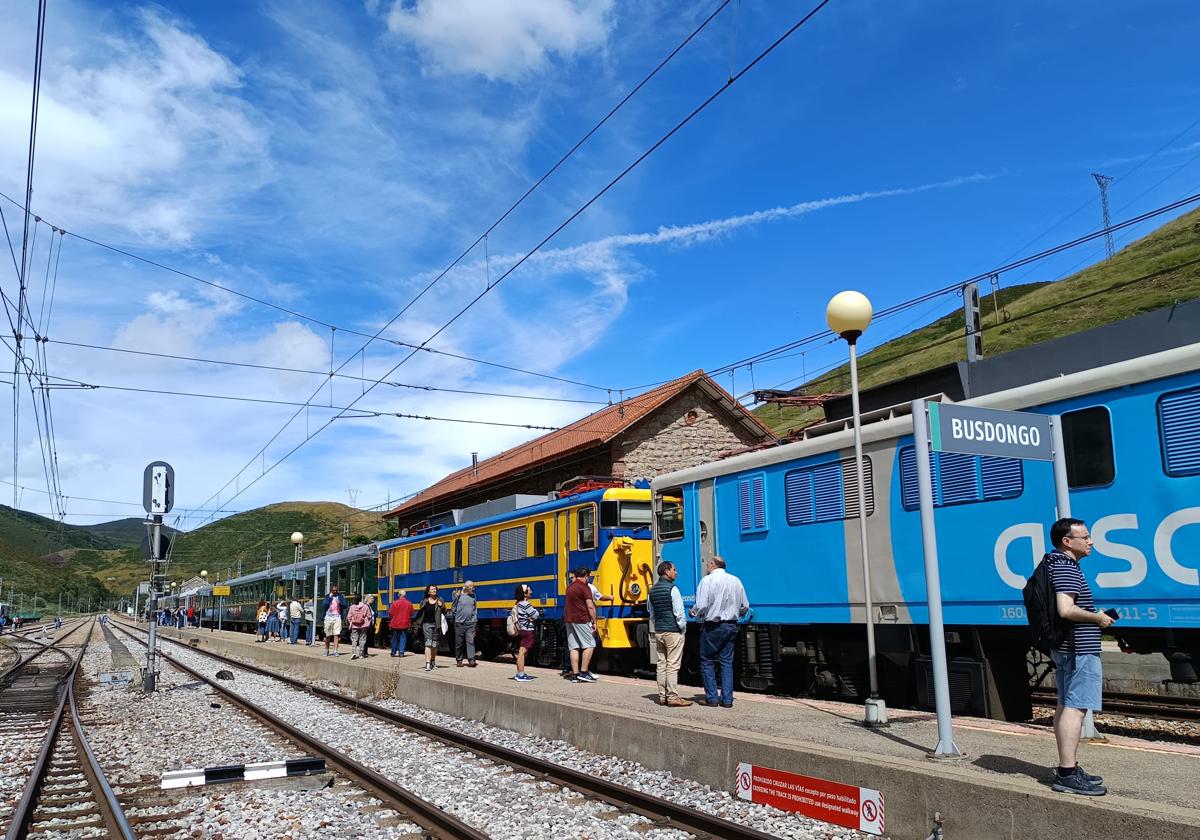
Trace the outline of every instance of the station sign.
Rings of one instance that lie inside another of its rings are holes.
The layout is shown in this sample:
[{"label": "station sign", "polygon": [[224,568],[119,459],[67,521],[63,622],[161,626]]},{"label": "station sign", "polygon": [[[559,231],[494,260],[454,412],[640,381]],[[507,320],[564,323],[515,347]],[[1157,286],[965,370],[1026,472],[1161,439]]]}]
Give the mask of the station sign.
[{"label": "station sign", "polygon": [[884,811],[883,796],[880,791],[754,765],[747,763],[739,763],[736,770],[735,791],[738,798],[771,806],[786,811],[799,813],[811,818],[878,836],[884,834]]},{"label": "station sign", "polygon": [[227,585],[212,585],[212,596],[227,596],[231,595],[231,588]]},{"label": "station sign", "polygon": [[940,451],[1009,458],[1048,461],[1054,461],[1052,418],[1041,414],[980,408],[949,403],[929,402],[931,449]]}]

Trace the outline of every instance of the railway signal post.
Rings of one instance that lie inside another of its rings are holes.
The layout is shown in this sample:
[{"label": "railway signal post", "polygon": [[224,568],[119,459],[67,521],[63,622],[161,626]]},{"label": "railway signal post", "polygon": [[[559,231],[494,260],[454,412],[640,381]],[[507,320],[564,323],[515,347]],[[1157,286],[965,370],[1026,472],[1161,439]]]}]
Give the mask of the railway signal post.
[{"label": "railway signal post", "polygon": [[148,608],[149,612],[146,672],[143,687],[146,692],[153,692],[156,687],[156,636],[161,534],[163,514],[169,513],[173,506],[174,471],[170,465],[162,461],[156,461],[146,466],[144,474],[143,501],[144,509],[151,517],[148,523],[151,529],[149,537],[149,559],[151,566],[151,583]]}]

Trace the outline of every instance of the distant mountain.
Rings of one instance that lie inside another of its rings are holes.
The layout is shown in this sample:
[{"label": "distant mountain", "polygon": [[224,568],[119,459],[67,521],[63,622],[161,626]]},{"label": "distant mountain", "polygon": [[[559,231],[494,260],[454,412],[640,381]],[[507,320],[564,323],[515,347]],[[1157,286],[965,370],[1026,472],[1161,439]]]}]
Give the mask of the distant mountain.
[{"label": "distant mountain", "polygon": [[[108,522],[78,527],[98,536],[112,541],[117,547],[126,548],[140,546],[147,536],[147,528],[144,517],[130,517]],[[162,530],[169,535],[174,535],[178,531],[165,525]]]},{"label": "distant mountain", "polygon": [[95,604],[106,595],[104,581],[82,566],[73,564],[73,557],[83,561],[99,559],[118,552],[121,544],[101,534],[95,534],[83,527],[63,524],[48,518],[0,505],[0,576],[3,580],[4,600],[8,600],[13,591],[27,595],[31,606],[33,595],[38,595],[47,602],[55,601],[60,593],[69,599],[90,596]]}]

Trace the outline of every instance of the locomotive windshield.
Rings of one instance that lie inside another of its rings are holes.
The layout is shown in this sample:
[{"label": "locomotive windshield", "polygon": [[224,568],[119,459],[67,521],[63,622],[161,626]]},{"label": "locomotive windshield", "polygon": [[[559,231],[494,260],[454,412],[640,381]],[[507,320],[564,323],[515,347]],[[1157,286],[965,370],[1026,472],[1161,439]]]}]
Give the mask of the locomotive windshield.
[{"label": "locomotive windshield", "polygon": [[603,501],[601,505],[601,528],[620,528],[631,529],[648,527],[652,521],[652,511],[650,502],[618,501]]}]

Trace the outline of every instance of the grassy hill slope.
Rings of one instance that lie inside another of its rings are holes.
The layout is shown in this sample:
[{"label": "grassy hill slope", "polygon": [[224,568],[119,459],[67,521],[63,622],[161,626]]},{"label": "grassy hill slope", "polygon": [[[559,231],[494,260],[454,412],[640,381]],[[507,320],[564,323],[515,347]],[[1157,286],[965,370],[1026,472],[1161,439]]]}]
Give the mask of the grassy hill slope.
[{"label": "grassy hill slope", "polygon": [[[98,598],[132,593],[138,582],[147,579],[150,571],[139,546],[145,530],[139,517],[91,526],[64,526],[50,519],[0,506],[0,571],[6,594],[13,583],[17,590],[54,602],[60,592]],[[360,511],[338,503],[284,502],[235,515],[189,532],[175,532],[170,575],[176,579],[189,577],[205,568],[213,579],[226,576],[226,569],[235,573],[240,560],[245,573],[263,567],[268,549],[276,565],[290,561],[294,551],[289,535],[298,530],[305,534],[305,556],[312,556],[342,549],[343,523],[349,523],[351,544],[383,537],[387,529],[380,513]]]},{"label": "grassy hill slope", "polygon": [[[171,551],[170,576],[175,579],[190,577],[203,569],[209,571],[210,580],[224,579],[228,573],[236,576],[239,562],[244,573],[264,568],[268,549],[274,565],[290,562],[295,553],[290,537],[295,530],[305,534],[304,556],[314,556],[340,550],[343,542],[343,524],[350,524],[350,544],[382,538],[386,529],[381,513],[361,511],[339,503],[283,502],[230,516],[189,532],[176,533]],[[131,591],[138,581],[146,578],[148,566],[134,547],[107,557],[94,558],[93,574],[102,578],[113,577],[117,580],[109,585],[119,591]]]},{"label": "grassy hill slope", "polygon": [[[1200,297],[1200,208],[1179,217],[1119,251],[1112,259],[1094,264],[1058,282],[1027,284],[1000,291],[998,318],[990,295],[981,301],[985,354],[994,355],[1155,310],[1176,302]],[[964,321],[961,310],[875,348],[859,358],[861,386],[866,388],[896,380],[965,358]],[[779,435],[824,418],[820,408],[765,406],[756,409],[757,417]],[[807,393],[845,393],[849,387],[849,368],[844,365],[810,382]]]}]

